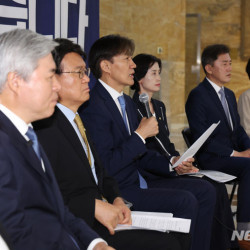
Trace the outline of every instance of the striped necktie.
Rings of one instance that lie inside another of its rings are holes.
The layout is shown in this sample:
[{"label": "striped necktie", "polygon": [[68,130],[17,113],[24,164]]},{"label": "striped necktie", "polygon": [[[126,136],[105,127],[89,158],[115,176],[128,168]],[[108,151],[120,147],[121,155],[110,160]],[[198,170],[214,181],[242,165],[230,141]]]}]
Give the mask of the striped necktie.
[{"label": "striped necktie", "polygon": [[219,92],[221,96],[221,102],[227,118],[228,122],[231,128],[230,115],[227,103],[226,104],[226,99],[225,95],[224,88],[221,88],[219,91]]},{"label": "striped necktie", "polygon": [[85,128],[81,119],[79,115],[80,114],[76,114],[74,121],[76,124],[78,128],[83,139],[87,149],[87,156],[90,166],[92,166],[90,151],[90,149],[89,145],[85,131]]}]

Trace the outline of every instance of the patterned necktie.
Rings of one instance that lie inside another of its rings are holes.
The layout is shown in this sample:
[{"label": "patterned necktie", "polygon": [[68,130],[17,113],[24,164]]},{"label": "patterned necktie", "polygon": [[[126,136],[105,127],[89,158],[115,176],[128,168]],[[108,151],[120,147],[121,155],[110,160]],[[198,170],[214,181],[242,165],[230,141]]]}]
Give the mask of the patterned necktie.
[{"label": "patterned necktie", "polygon": [[227,118],[228,122],[231,128],[230,118],[230,115],[227,103],[226,102],[225,94],[224,89],[225,88],[221,88],[219,91],[219,92],[221,96],[221,102]]},{"label": "patterned necktie", "polygon": [[[129,129],[126,116],[126,105],[125,100],[123,95],[121,96],[119,96],[118,99],[119,102],[121,107],[123,120],[126,128],[129,133]],[[147,185],[146,181],[137,170],[139,177],[140,187],[143,189],[147,189],[148,186]]]},{"label": "patterned necktie", "polygon": [[83,139],[87,149],[87,156],[90,166],[92,166],[91,160],[90,149],[89,145],[85,131],[85,128],[81,119],[79,115],[77,113],[74,120],[74,121],[76,124],[78,128]]},{"label": "patterned necktie", "polygon": [[39,145],[38,141],[37,136],[32,128],[33,127],[28,127],[28,131],[26,133],[27,137],[32,141],[32,146],[39,160],[41,161],[41,156],[40,152]]}]

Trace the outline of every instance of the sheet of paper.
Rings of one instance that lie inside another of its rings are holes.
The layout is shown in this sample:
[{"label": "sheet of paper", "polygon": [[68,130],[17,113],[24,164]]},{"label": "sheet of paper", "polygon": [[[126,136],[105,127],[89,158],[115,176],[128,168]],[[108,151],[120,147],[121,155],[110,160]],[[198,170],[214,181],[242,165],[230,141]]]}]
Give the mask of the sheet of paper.
[{"label": "sheet of paper", "polygon": [[209,178],[218,182],[223,183],[230,181],[238,177],[231,175],[218,171],[210,170],[200,170],[199,172],[195,173],[188,173],[183,175],[193,175],[191,176],[202,175],[207,176]]},{"label": "sheet of paper", "polygon": [[116,229],[115,228],[116,231],[121,230],[129,230],[138,229],[155,230],[164,232],[168,231],[172,231],[188,233],[190,230],[191,220],[189,219],[185,219],[172,217],[173,215],[174,214],[162,213],[156,213],[132,211],[131,215],[132,217],[132,225],[118,225]]},{"label": "sheet of paper", "polygon": [[172,167],[174,168],[176,167],[184,161],[194,156],[196,153],[207,139],[218,125],[219,125],[220,121],[217,122],[219,123],[215,123],[210,126],[197,140],[193,143],[191,147],[187,149],[187,150],[180,158]]},{"label": "sheet of paper", "polygon": [[154,212],[150,212],[138,211],[131,211],[131,216],[144,216],[159,217],[173,217],[173,214],[171,213]]}]

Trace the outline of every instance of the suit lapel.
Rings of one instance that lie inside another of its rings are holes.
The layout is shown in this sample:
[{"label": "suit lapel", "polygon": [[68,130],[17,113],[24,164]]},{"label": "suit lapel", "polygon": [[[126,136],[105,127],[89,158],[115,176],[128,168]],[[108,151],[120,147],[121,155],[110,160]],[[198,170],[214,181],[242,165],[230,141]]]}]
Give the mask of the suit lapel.
[{"label": "suit lapel", "polygon": [[136,115],[135,117],[135,110],[133,104],[132,106],[133,102],[132,104],[130,97],[126,95],[124,95],[126,103],[126,110],[127,114],[130,127],[130,129],[131,133],[136,130],[138,126],[137,121],[138,123],[138,119]]},{"label": "suit lapel", "polygon": [[221,113],[221,117],[223,117],[225,123],[228,128],[228,129],[232,131],[232,129],[229,123],[228,122],[224,109],[218,95],[214,89],[209,82],[205,79],[203,83],[205,87],[209,92],[211,94],[207,95],[212,99],[212,103],[215,103],[216,106],[218,111]]},{"label": "suit lapel", "polygon": [[[116,103],[114,101],[108,92],[102,85],[102,84],[98,82],[95,87],[100,97],[102,97],[104,101],[104,103],[112,118],[121,130],[120,130],[124,137],[125,136],[129,136],[128,132],[126,128],[121,114],[117,107]],[[126,109],[128,112],[128,107],[126,104]],[[126,102],[126,97],[125,100]],[[126,103],[127,105],[127,102]],[[130,128],[131,130],[131,127]]]},{"label": "suit lapel", "polygon": [[233,101],[231,99],[228,93],[228,89],[225,88],[225,96],[227,101],[230,114],[232,120],[233,128],[235,128],[236,124],[236,119],[234,110],[232,106]]},{"label": "suit lapel", "polygon": [[29,167],[34,170],[45,180],[48,181],[44,171],[43,171],[41,163],[37,157],[36,153],[35,152],[32,147],[32,144],[25,139],[20,133],[10,120],[1,112],[0,113],[1,129],[8,135],[10,139],[13,146],[20,152],[22,156],[27,156],[24,159]]},{"label": "suit lapel", "polygon": [[49,161],[42,147],[41,148],[41,156],[42,156],[45,167],[47,179],[49,180],[49,186],[45,186],[49,188],[49,189],[48,193],[52,193],[51,197],[46,197],[49,198],[50,198],[52,203],[55,203],[58,209],[58,210],[60,217],[62,220],[63,222],[64,207],[64,203],[62,198],[61,193],[58,186],[55,176]]},{"label": "suit lapel", "polygon": [[[95,183],[95,180],[90,166],[85,152],[81,143],[74,129],[68,120],[62,112],[56,107],[55,115],[55,119],[58,127],[62,133],[74,149],[76,153],[79,157],[83,163],[83,167],[87,166],[86,167],[86,168],[90,176]],[[89,141],[88,135],[86,132],[87,136],[87,137]],[[93,154],[93,151],[91,147],[92,152]]]},{"label": "suit lapel", "polygon": [[25,167],[30,168],[29,171],[33,171],[40,177],[38,178],[47,183],[44,185],[44,189],[46,189],[47,197],[48,200],[57,205],[57,209],[56,212],[60,212],[61,219],[63,219],[63,204],[60,192],[57,185],[54,175],[52,172],[50,164],[41,146],[41,154],[45,167],[46,173],[43,171],[41,163],[37,157],[30,143],[26,141],[24,137],[20,133],[12,123],[1,111],[0,114],[0,126],[3,131],[8,134],[12,145],[13,145],[23,158],[26,163]]}]

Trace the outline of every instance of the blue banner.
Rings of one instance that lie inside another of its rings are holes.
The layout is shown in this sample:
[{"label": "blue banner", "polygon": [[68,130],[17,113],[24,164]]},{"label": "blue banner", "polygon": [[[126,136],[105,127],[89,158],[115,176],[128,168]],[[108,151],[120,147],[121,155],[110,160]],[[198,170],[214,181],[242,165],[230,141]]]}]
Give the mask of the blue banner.
[{"label": "blue banner", "polygon": [[11,29],[20,28],[29,29],[47,36],[53,39],[56,38],[67,38],[79,44],[84,50],[88,54],[90,48],[94,41],[99,38],[99,0],[0,0],[0,33],[11,30]]}]

